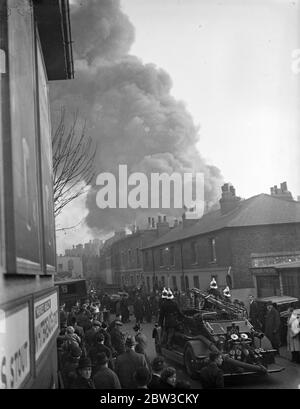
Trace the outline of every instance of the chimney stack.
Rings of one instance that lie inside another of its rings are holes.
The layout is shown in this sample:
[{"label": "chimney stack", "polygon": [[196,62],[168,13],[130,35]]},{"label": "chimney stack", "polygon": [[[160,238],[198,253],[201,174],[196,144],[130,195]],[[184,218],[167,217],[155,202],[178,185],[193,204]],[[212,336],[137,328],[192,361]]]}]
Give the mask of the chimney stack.
[{"label": "chimney stack", "polygon": [[157,233],[159,237],[168,232],[170,229],[169,222],[168,224],[166,216],[163,217],[163,220],[161,215],[159,215],[158,218],[157,229]]},{"label": "chimney stack", "polygon": [[293,197],[290,191],[288,191],[287,184],[287,182],[282,182],[279,189],[276,184],[275,186],[270,188],[271,196],[291,201],[293,200]]},{"label": "chimney stack", "polygon": [[221,212],[223,214],[225,214],[231,211],[238,206],[240,199],[241,198],[236,196],[235,188],[230,184],[229,183],[225,183],[222,187],[222,196],[220,200]]}]

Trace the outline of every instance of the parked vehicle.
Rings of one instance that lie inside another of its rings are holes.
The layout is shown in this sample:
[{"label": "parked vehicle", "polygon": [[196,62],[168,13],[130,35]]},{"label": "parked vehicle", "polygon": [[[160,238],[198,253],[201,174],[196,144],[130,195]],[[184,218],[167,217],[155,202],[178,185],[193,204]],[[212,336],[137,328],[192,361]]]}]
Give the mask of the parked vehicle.
[{"label": "parked vehicle", "polygon": [[[288,308],[290,307],[299,308],[300,306],[299,299],[295,297],[287,296],[272,296],[268,297],[258,298],[257,302],[260,309],[260,321],[264,324],[267,311],[266,304],[271,301],[275,306],[280,313],[281,323],[280,335],[281,341],[281,345],[286,345],[287,329],[287,324]],[[263,329],[264,331],[264,326]]]},{"label": "parked vehicle", "polygon": [[88,297],[86,279],[74,279],[72,280],[66,280],[54,282],[55,286],[59,287],[59,305],[66,304],[66,310],[70,310],[73,305],[78,301],[82,304],[85,302]]},{"label": "parked vehicle", "polygon": [[171,350],[166,348],[162,328],[155,328],[155,337],[156,351],[168,358],[184,365],[190,377],[197,378],[199,372],[206,363],[210,352],[214,351],[222,353],[224,360],[222,368],[225,376],[252,374],[264,374],[281,371],[285,369],[275,364],[275,351],[272,347],[270,342],[264,334],[256,331],[246,317],[246,312],[244,308],[236,306],[210,294],[197,289],[193,289],[194,294],[202,299],[201,308],[192,308],[183,310],[183,318],[176,329],[173,341],[174,348]]}]

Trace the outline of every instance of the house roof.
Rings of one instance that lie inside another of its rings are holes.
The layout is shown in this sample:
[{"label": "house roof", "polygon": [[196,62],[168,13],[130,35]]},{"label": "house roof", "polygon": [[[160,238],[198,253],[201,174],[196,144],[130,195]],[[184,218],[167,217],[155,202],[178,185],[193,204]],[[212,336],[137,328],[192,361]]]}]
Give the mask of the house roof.
[{"label": "house roof", "polygon": [[225,214],[222,214],[220,209],[207,213],[197,222],[191,226],[184,228],[182,223],[149,245],[143,249],[156,247],[173,242],[204,234],[226,228],[266,225],[300,223],[300,202],[294,201],[289,201],[266,194],[259,194],[248,199],[240,201],[236,208]]}]

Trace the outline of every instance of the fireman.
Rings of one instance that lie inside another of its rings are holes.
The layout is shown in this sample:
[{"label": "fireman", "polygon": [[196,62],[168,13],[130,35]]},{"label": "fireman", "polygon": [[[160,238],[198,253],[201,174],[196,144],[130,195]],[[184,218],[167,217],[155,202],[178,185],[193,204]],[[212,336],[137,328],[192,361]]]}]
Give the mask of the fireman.
[{"label": "fireman", "polygon": [[174,295],[170,289],[169,289],[162,293],[164,298],[160,306],[159,319],[159,324],[163,329],[164,334],[164,338],[166,341],[166,346],[168,349],[172,349],[172,341],[174,336],[175,330],[179,322],[179,319],[183,317],[183,315],[180,311],[178,306],[174,299]]},{"label": "fireman", "polygon": [[208,293],[218,298],[222,298],[220,292],[219,292],[217,283],[214,277],[213,277],[210,283],[210,287],[209,288]]},{"label": "fireman", "polygon": [[223,293],[224,299],[227,301],[225,302],[230,302],[231,304],[231,297],[230,290],[228,286],[227,285],[223,291]]}]

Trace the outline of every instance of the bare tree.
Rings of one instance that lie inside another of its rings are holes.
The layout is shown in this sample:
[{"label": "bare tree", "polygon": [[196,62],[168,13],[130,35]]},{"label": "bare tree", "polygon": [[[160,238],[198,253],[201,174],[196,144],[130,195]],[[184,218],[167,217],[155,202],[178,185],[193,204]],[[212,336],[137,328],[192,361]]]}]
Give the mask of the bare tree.
[{"label": "bare tree", "polygon": [[68,130],[66,130],[65,122],[65,110],[62,108],[60,119],[52,140],[53,156],[53,178],[54,210],[55,216],[59,215],[64,207],[73,200],[82,194],[86,192],[86,185],[90,184],[95,175],[94,170],[94,161],[97,149],[97,146],[93,146],[93,142],[91,137],[86,135],[86,124],[84,124],[77,135],[78,121],[78,113],[75,114],[73,122]]}]

